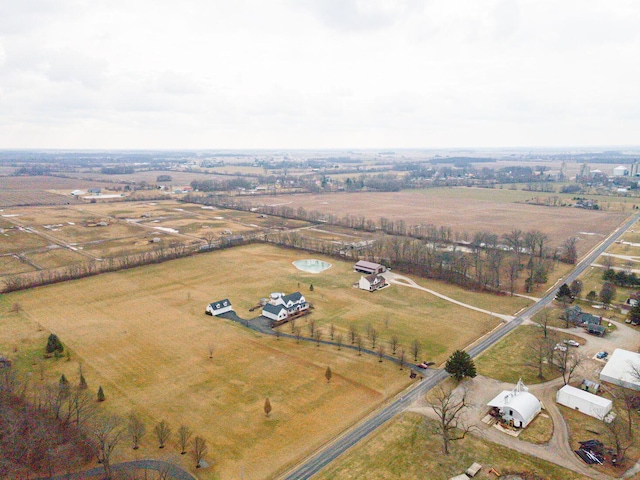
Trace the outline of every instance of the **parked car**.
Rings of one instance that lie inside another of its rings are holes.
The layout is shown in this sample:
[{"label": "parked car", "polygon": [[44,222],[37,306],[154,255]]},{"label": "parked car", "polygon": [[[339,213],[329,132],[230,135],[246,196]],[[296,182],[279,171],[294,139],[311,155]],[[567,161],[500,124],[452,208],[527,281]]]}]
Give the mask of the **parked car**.
[{"label": "parked car", "polygon": [[561,352],[567,351],[567,347],[564,345],[560,343],[559,343],[555,345],[554,350],[563,351]]},{"label": "parked car", "polygon": [[604,351],[601,351],[596,354],[596,358],[600,359],[604,359],[608,356],[608,352]]},{"label": "parked car", "polygon": [[428,367],[429,366],[425,363],[421,363],[416,366],[423,369],[427,369]]},{"label": "parked car", "polygon": [[580,345],[577,341],[570,339],[568,340],[564,340],[564,343],[571,346],[575,347],[579,347]]}]

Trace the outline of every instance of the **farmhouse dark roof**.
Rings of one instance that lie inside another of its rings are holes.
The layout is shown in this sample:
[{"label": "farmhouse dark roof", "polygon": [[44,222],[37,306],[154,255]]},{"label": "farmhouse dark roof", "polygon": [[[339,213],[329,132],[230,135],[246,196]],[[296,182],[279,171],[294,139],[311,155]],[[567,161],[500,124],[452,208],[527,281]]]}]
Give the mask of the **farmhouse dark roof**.
[{"label": "farmhouse dark roof", "polygon": [[590,333],[595,333],[602,334],[606,331],[606,327],[602,325],[589,324],[587,328]]},{"label": "farmhouse dark roof", "polygon": [[263,307],[263,311],[276,315],[280,315],[278,314],[283,310],[287,310],[281,305],[277,305],[267,304]]},{"label": "farmhouse dark roof", "polygon": [[376,274],[372,274],[365,277],[367,281],[371,284],[378,283],[382,281],[383,281],[383,277],[380,276]]},{"label": "farmhouse dark roof", "polygon": [[231,302],[228,299],[224,299],[217,302],[214,302],[210,304],[212,310],[218,310],[226,307],[231,306]]},{"label": "farmhouse dark roof", "polygon": [[288,295],[282,297],[283,300],[286,304],[289,301],[296,303],[300,301],[303,295],[299,292],[295,292]]}]

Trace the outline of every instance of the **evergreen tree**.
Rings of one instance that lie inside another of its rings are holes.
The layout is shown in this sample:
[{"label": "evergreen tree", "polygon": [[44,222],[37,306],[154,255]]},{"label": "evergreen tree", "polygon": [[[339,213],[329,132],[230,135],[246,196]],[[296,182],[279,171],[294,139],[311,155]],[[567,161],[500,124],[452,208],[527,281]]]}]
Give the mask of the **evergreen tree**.
[{"label": "evergreen tree", "polygon": [[561,287],[559,288],[555,298],[556,300],[564,303],[568,303],[572,302],[574,297],[570,288],[566,283],[563,283]]},{"label": "evergreen tree", "polygon": [[309,290],[311,291],[315,291],[314,290],[313,284],[310,284]]},{"label": "evergreen tree", "polygon": [[46,350],[46,354],[52,354],[56,352],[61,353],[63,352],[64,348],[59,338],[54,334],[50,334],[47,341]]},{"label": "evergreen tree", "polygon": [[476,368],[474,363],[470,356],[466,351],[456,350],[446,362],[445,370],[455,378],[459,382],[465,377],[470,377],[472,378],[476,376]]},{"label": "evergreen tree", "polygon": [[64,374],[62,374],[60,378],[59,383],[61,389],[66,389],[69,387],[69,383]]},{"label": "evergreen tree", "polygon": [[267,417],[269,416],[271,411],[272,411],[272,407],[269,398],[266,398],[265,400],[264,407],[264,411]]},{"label": "evergreen tree", "polygon": [[81,372],[80,374],[80,378],[78,388],[83,390],[88,388],[85,378]]},{"label": "evergreen tree", "polygon": [[327,379],[327,383],[329,383],[332,377],[332,372],[330,367],[328,366],[325,372],[325,378]]},{"label": "evergreen tree", "polygon": [[631,323],[635,325],[640,324],[640,303],[632,307],[629,312],[628,317],[628,318],[631,322]]},{"label": "evergreen tree", "polygon": [[98,390],[97,397],[97,399],[100,403],[101,402],[105,401],[106,398],[102,388],[101,385]]}]

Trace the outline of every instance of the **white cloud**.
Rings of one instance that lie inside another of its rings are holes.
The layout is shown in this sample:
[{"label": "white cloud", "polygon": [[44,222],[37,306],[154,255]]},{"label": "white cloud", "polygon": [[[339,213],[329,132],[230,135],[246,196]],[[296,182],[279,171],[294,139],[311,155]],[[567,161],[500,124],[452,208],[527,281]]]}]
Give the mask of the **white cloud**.
[{"label": "white cloud", "polygon": [[174,147],[410,147],[593,144],[634,143],[640,122],[640,106],[635,99],[640,76],[639,5],[633,0],[568,0],[561,2],[546,0],[452,0],[445,2],[413,0],[235,0],[186,0],[179,3],[167,0],[21,1],[0,0],[0,127],[0,147]]}]

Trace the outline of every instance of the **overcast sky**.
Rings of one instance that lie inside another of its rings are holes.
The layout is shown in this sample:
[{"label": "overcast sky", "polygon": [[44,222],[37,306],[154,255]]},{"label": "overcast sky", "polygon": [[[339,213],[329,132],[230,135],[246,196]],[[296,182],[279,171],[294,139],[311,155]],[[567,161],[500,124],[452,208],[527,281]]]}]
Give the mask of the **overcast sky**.
[{"label": "overcast sky", "polygon": [[640,145],[640,2],[634,0],[61,0],[0,0],[0,148],[411,148],[594,145]]}]

